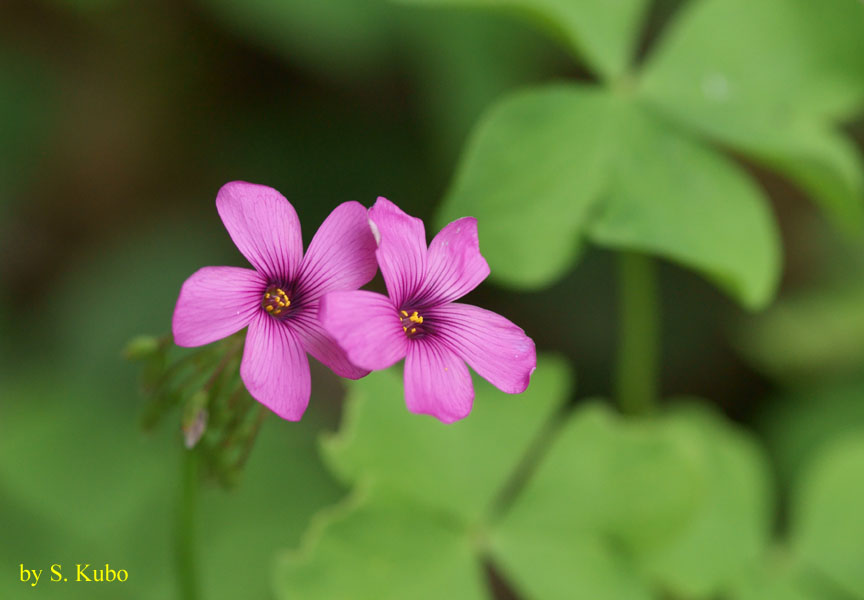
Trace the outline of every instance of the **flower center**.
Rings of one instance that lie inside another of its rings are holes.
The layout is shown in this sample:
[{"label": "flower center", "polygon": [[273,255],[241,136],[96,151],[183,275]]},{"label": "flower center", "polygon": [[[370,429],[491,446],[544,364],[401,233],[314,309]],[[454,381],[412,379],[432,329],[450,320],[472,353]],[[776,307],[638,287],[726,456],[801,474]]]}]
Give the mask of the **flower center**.
[{"label": "flower center", "polygon": [[405,310],[400,310],[400,317],[403,330],[408,337],[414,337],[425,333],[422,325],[424,321],[423,317],[418,314],[418,311],[409,312]]},{"label": "flower center", "polygon": [[267,313],[275,318],[280,319],[285,317],[291,302],[286,292],[281,288],[276,285],[271,285],[266,290],[262,299],[261,305]]}]

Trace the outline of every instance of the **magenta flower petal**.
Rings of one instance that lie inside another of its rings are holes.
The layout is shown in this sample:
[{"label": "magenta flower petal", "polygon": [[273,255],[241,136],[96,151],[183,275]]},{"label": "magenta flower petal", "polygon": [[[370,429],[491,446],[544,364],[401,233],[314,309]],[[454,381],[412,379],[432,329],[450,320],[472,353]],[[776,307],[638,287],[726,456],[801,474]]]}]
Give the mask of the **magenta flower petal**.
[{"label": "magenta flower petal", "polygon": [[427,249],[423,222],[419,219],[408,215],[387,199],[379,197],[367,214],[378,239],[376,255],[389,295],[395,305],[400,306],[405,300],[419,289],[423,282],[426,271]]},{"label": "magenta flower petal", "polygon": [[291,329],[262,311],[258,311],[249,324],[240,371],[241,377],[248,391],[255,399],[286,420],[295,421],[300,420],[308,404],[311,392],[311,381],[308,360],[301,341]]},{"label": "magenta flower petal", "polygon": [[339,376],[351,379],[360,379],[369,373],[369,369],[362,369],[354,365],[349,359],[346,353],[325,330],[317,319],[304,316],[293,321],[292,324],[306,351]]},{"label": "magenta flower petal", "polygon": [[531,374],[536,369],[536,352],[533,340],[526,335],[522,329],[498,314],[475,306],[458,303],[452,303],[436,307],[428,312],[429,321],[434,322],[439,338],[474,369],[481,376],[499,389],[507,393],[521,393],[527,388]]},{"label": "magenta flower petal", "polygon": [[313,301],[328,291],[356,289],[369,282],[378,270],[375,258],[376,243],[368,223],[367,209],[357,202],[346,202],[334,209],[318,230],[312,240],[303,259],[298,280],[302,281],[305,301]]},{"label": "magenta flower petal", "polygon": [[375,370],[387,368],[403,358],[407,353],[408,341],[403,331],[397,311],[390,299],[380,294],[368,291],[331,292],[320,299],[318,316],[323,326],[346,352],[351,362],[364,369]]},{"label": "magenta flower petal", "polygon": [[435,237],[429,246],[426,283],[422,295],[425,303],[439,303],[450,302],[463,296],[478,286],[490,273],[489,267],[479,248],[477,221],[474,217],[464,217],[445,226]]},{"label": "magenta flower petal", "polygon": [[266,186],[236,181],[224,185],[218,192],[216,203],[219,214],[234,243],[252,265],[272,281],[288,282],[292,280],[299,269],[303,253],[301,229],[298,217],[292,205],[278,191]]},{"label": "magenta flower petal", "polygon": [[224,267],[205,267],[197,271],[185,281],[181,289],[172,320],[172,329],[175,342],[178,346],[191,347],[204,345],[233,334],[247,326],[260,305],[260,298],[267,284],[266,279],[257,272],[249,269]]},{"label": "magenta flower petal", "polygon": [[464,361],[445,346],[432,339],[426,338],[410,345],[406,360],[404,374],[405,397],[407,406],[411,412],[431,415],[445,423],[451,423],[466,417],[470,412],[473,404],[474,390],[470,375]]}]

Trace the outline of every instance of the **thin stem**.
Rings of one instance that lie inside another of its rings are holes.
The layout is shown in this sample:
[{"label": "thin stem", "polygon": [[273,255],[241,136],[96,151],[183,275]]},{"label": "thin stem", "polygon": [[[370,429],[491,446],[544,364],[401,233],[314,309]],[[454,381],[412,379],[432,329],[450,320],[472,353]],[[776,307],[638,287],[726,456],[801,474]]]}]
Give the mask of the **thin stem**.
[{"label": "thin stem", "polygon": [[195,516],[197,500],[198,480],[198,453],[193,450],[184,452],[181,481],[176,524],[175,554],[180,600],[197,600],[200,596],[198,586],[195,534]]},{"label": "thin stem", "polygon": [[618,352],[616,382],[618,402],[624,413],[638,415],[650,413],[656,404],[658,384],[657,380],[660,325],[658,291],[654,261],[649,257],[639,253],[622,252],[619,257],[619,309]]}]

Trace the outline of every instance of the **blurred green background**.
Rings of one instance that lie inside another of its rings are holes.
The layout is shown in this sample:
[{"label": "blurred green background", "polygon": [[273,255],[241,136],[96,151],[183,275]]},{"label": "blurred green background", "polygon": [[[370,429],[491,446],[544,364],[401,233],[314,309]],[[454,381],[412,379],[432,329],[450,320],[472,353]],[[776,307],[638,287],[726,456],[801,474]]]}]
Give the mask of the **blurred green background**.
[{"label": "blurred green background", "polygon": [[[484,109],[507,92],[551,79],[593,80],[590,74],[536,29],[504,14],[395,5],[376,0],[276,1],[182,0],[7,0],[0,5],[0,562],[0,598],[167,598],[176,593],[173,532],[181,469],[181,435],[176,419],[168,419],[155,434],[142,434],[136,367],[121,360],[124,342],[139,333],[165,334],[182,280],[202,265],[244,264],[213,210],[216,191],[226,181],[240,179],[275,186],[293,203],[301,218],[306,242],[333,206],[349,199],[370,205],[382,194],[431,224],[470,130]],[[740,158],[770,197],[782,234],[785,264],[778,301],[763,314],[748,315],[697,275],[668,264],[661,264],[663,394],[709,397],[725,414],[758,434],[774,467],[779,499],[775,529],[784,529],[786,492],[822,445],[864,425],[864,254],[860,238],[838,234],[799,190],[777,176]],[[201,494],[199,528],[202,594],[207,599],[269,598],[277,552],[298,544],[312,514],[347,494],[318,458],[317,435],[338,428],[344,391],[335,375],[315,364],[311,407],[301,424],[268,419],[239,486],[229,491],[206,485]],[[587,248],[578,266],[550,288],[521,293],[487,281],[469,300],[507,316],[533,336],[539,349],[565,356],[577,375],[579,398],[610,394],[616,335],[614,259],[607,251]],[[25,590],[17,575],[20,562],[30,569],[81,562],[129,569],[129,582],[122,586],[49,586]],[[652,5],[639,46],[641,57],[683,2],[659,0]],[[864,147],[864,120],[845,124],[859,148]],[[500,583],[495,586],[501,599],[516,597]],[[863,489],[863,473],[848,474]]]}]

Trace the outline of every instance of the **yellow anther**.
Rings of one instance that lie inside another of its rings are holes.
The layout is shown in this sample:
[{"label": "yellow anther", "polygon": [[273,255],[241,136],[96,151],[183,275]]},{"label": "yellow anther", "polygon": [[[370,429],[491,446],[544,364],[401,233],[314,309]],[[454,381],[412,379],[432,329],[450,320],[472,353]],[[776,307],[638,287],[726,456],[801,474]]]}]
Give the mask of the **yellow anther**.
[{"label": "yellow anther", "polygon": [[412,334],[417,332],[415,331],[417,331],[415,327],[414,329],[413,326],[410,331]]},{"label": "yellow anther", "polygon": [[265,299],[269,299],[271,296],[270,292],[265,294]]},{"label": "yellow anther", "polygon": [[423,318],[422,316],[418,316],[418,312],[414,311],[412,315],[409,318],[410,321],[414,323],[421,324],[423,323]]},{"label": "yellow anther", "polygon": [[403,326],[403,332],[407,332],[407,327],[405,326]]},{"label": "yellow anther", "polygon": [[404,317],[408,317],[409,315],[408,311],[402,310],[401,313]]},{"label": "yellow anther", "polygon": [[265,310],[269,312],[273,311],[273,306],[271,305],[267,305],[265,308]]}]

